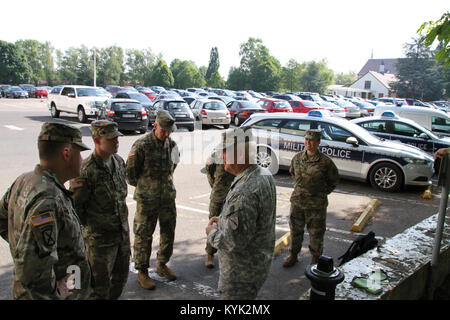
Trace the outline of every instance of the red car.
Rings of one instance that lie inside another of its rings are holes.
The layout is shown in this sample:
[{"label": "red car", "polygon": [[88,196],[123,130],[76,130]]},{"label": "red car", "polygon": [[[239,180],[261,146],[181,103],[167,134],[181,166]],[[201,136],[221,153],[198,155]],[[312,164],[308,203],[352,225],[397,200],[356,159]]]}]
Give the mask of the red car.
[{"label": "red car", "polygon": [[48,97],[49,90],[45,87],[36,87],[35,94],[36,98],[47,97]]},{"label": "red car", "polygon": [[326,109],[315,102],[307,100],[303,100],[301,101],[289,101],[293,110],[293,112],[302,113],[307,113],[312,110],[321,110]]},{"label": "red car", "polygon": [[153,101],[155,100],[155,98],[159,94],[148,88],[137,88],[137,89],[140,93],[144,94],[150,99]]},{"label": "red car", "polygon": [[264,99],[260,99],[258,102],[262,108],[266,109],[268,113],[277,112],[293,112],[293,110],[289,103],[286,101],[281,99],[265,98]]}]

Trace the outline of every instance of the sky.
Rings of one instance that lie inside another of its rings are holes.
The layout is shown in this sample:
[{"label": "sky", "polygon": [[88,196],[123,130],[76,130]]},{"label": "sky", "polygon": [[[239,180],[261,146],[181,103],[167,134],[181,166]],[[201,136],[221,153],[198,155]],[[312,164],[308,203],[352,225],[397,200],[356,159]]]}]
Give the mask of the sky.
[{"label": "sky", "polygon": [[226,80],[230,67],[240,64],[239,47],[251,37],[260,38],[271,54],[284,66],[291,58],[300,63],[325,59],[329,68],[336,73],[358,72],[369,58],[396,58],[404,56],[403,45],[417,35],[416,31],[424,21],[438,20],[450,7],[449,0],[378,0],[374,1],[350,0],[179,0],[80,0],[74,1],[60,0],[18,1],[3,1],[0,7],[0,40],[12,42],[22,39],[33,39],[42,42],[49,41],[55,49],[65,50],[71,47],[87,46],[101,48],[116,45],[126,49],[151,49],[154,54],[161,54],[168,65],[175,58],[194,61],[198,67],[208,66],[211,48],[218,47],[220,66],[219,71]]}]

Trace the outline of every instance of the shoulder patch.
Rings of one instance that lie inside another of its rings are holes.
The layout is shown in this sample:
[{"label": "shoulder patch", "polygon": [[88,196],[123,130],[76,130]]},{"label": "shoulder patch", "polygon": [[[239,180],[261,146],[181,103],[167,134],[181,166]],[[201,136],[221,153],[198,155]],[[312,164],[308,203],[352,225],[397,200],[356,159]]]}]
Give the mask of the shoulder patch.
[{"label": "shoulder patch", "polygon": [[77,178],[75,179],[74,179],[70,181],[70,185],[71,189],[74,189],[72,190],[79,188],[83,186],[83,179],[81,178]]},{"label": "shoulder patch", "polygon": [[54,221],[54,219],[52,213],[49,211],[33,216],[30,218],[32,225],[36,227],[37,226],[43,225]]}]

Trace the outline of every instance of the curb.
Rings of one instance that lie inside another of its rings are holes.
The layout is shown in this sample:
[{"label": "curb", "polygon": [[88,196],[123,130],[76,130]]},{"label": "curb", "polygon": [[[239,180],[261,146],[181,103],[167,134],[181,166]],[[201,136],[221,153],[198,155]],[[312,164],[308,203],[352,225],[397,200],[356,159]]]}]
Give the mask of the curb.
[{"label": "curb", "polygon": [[276,241],[274,249],[274,256],[277,256],[280,252],[281,250],[285,248],[289,245],[291,241],[291,237],[290,232],[288,232]]},{"label": "curb", "polygon": [[375,210],[379,205],[379,200],[377,199],[372,199],[369,204],[354,224],[352,225],[351,230],[352,231],[360,232],[364,228],[370,217]]}]

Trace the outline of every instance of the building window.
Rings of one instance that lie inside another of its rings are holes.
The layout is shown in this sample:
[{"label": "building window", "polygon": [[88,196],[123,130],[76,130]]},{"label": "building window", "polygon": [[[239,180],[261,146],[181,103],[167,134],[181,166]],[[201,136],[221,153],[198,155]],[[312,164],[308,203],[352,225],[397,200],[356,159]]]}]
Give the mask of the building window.
[{"label": "building window", "polygon": [[384,96],[383,93],[379,93],[378,97],[380,98]]},{"label": "building window", "polygon": [[364,89],[371,89],[371,81],[365,81],[364,85]]}]

